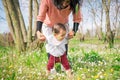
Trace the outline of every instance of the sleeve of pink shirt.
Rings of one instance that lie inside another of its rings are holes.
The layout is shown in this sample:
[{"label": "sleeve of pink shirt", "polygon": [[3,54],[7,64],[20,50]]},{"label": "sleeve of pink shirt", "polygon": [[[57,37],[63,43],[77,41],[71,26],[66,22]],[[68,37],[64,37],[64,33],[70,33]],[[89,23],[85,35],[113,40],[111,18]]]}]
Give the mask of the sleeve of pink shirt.
[{"label": "sleeve of pink shirt", "polygon": [[39,7],[39,13],[37,17],[37,21],[42,21],[43,22],[46,16],[46,13],[48,9],[47,2],[47,0],[41,0],[41,3]]},{"label": "sleeve of pink shirt", "polygon": [[79,23],[80,23],[80,22],[82,19],[82,15],[80,9],[79,9],[77,13],[73,14],[73,21]]}]

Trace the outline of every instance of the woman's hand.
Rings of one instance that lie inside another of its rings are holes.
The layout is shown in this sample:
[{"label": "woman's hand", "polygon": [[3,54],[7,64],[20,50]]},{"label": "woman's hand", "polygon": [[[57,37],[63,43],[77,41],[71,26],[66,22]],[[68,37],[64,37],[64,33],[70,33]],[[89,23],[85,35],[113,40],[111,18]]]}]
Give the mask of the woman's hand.
[{"label": "woman's hand", "polygon": [[74,34],[74,31],[70,31],[68,34],[68,38],[70,39],[73,38]]},{"label": "woman's hand", "polygon": [[41,42],[45,42],[46,38],[40,31],[37,31],[37,37]]}]

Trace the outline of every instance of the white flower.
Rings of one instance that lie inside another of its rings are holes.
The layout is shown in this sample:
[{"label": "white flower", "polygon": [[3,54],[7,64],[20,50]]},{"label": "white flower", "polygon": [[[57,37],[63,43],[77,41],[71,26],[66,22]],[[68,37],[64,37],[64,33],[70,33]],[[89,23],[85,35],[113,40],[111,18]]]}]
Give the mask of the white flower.
[{"label": "white flower", "polygon": [[19,73],[22,74],[22,65],[18,70]]},{"label": "white flower", "polygon": [[102,75],[100,75],[100,79],[103,79],[105,77]]}]

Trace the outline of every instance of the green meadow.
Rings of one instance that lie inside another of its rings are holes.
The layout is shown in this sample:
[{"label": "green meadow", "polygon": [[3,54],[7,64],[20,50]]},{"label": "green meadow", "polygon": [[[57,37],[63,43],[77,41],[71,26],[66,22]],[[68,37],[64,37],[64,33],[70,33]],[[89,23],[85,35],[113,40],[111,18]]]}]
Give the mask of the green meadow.
[{"label": "green meadow", "polygon": [[[115,40],[115,43],[114,48],[108,48],[107,44],[102,41],[98,41],[97,39],[85,40],[84,42],[80,42],[78,38],[74,38],[69,41],[68,57],[72,70],[74,78],[74,80],[120,80],[120,40]],[[38,48],[33,50],[28,50],[24,52],[20,53],[17,52],[14,47],[4,47],[0,46],[0,80],[48,80],[46,76],[46,70],[47,60],[48,62],[47,54],[44,47],[41,49]],[[61,63],[57,63],[55,66],[56,70],[57,70],[57,74],[55,75],[54,76],[52,80],[67,80],[65,72],[61,71],[60,64]]]}]

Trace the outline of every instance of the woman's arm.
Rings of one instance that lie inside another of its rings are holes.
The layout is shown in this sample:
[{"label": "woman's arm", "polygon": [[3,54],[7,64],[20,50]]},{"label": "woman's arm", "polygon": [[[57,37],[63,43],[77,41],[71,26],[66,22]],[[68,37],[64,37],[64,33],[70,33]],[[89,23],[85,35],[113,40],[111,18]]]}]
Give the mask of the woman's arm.
[{"label": "woman's arm", "polygon": [[75,37],[77,30],[78,32],[79,23],[74,22],[73,28],[74,34]]},{"label": "woman's arm", "polygon": [[79,26],[79,24],[82,20],[82,15],[80,9],[77,11],[79,12],[73,13],[73,21],[74,21],[73,25],[74,37],[77,31]]},{"label": "woman's arm", "polygon": [[41,40],[40,41],[44,42],[46,39],[45,37],[41,32],[43,22],[46,16],[47,10],[48,12],[48,7],[47,0],[42,0],[39,8],[39,13],[37,17],[37,28],[36,32],[37,34],[37,38]]}]

